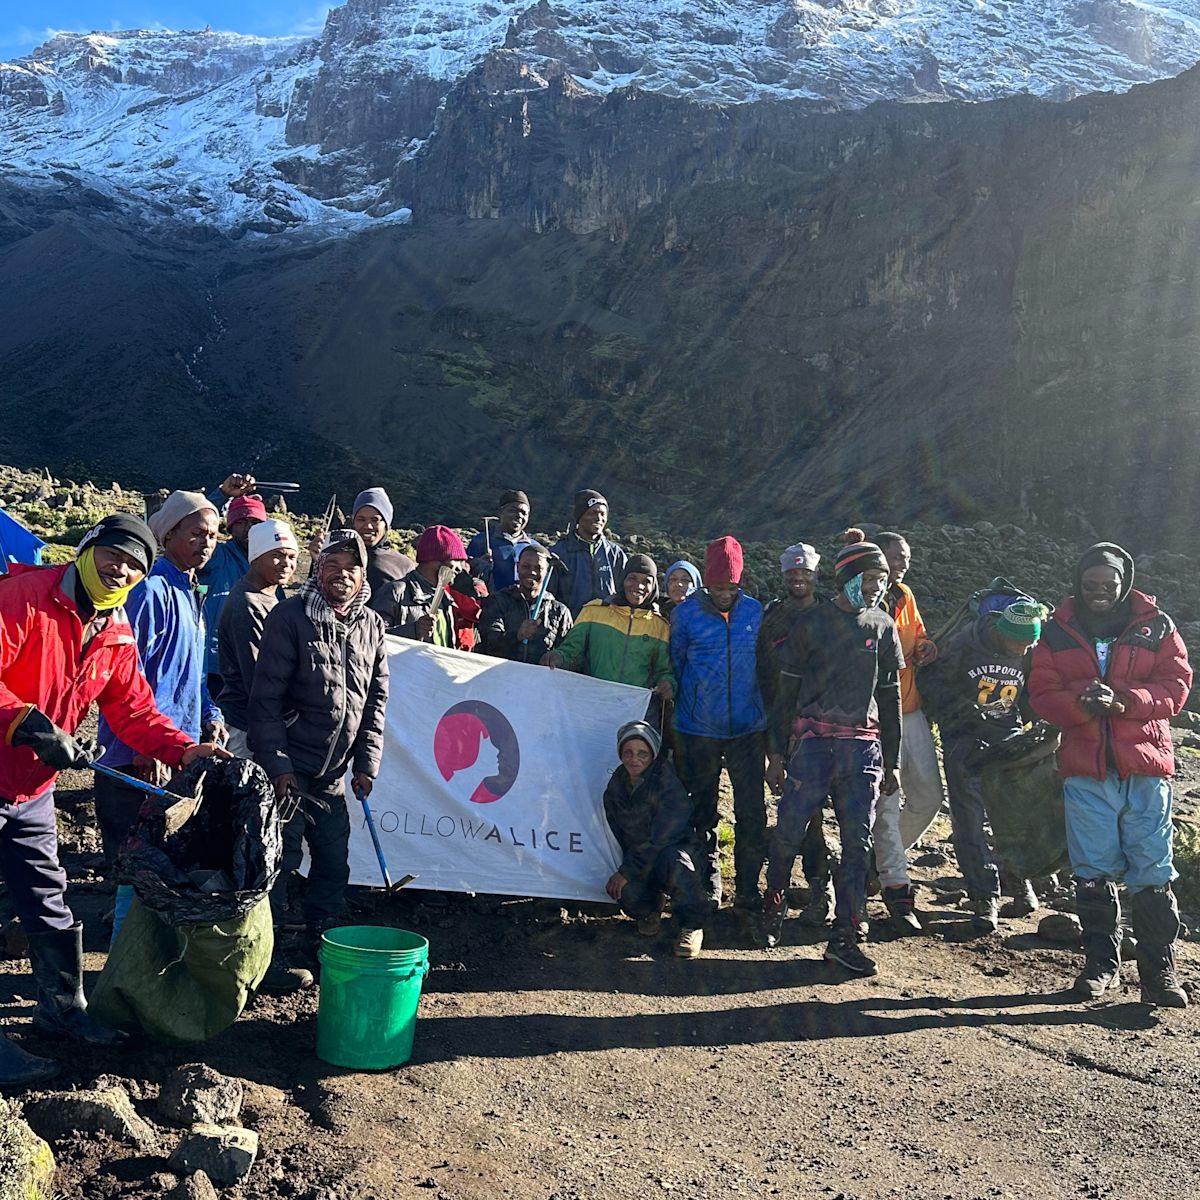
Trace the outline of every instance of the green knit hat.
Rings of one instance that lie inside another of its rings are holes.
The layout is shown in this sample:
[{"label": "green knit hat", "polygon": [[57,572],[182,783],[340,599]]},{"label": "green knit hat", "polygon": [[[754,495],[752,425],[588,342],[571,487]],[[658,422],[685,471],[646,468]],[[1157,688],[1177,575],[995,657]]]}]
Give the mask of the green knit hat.
[{"label": "green knit hat", "polygon": [[998,617],[995,628],[1000,635],[1012,640],[1032,645],[1040,639],[1042,621],[1046,615],[1046,610],[1042,605],[1025,601],[1018,601],[1005,608]]}]

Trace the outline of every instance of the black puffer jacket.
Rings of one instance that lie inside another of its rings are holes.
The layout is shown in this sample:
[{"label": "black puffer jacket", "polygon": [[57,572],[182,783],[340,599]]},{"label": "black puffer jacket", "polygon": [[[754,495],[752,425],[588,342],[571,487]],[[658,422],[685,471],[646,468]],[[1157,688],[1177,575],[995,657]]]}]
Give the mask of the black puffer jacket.
[{"label": "black puffer jacket", "polygon": [[323,782],[339,778],[350,764],[354,770],[373,778],[378,774],[383,744],[384,720],[389,683],[383,618],[366,608],[348,625],[317,627],[308,615],[302,595],[281,601],[265,622],[249,703],[249,733],[256,760],[272,779],[288,773],[299,773]]},{"label": "black puffer jacket", "polygon": [[548,594],[544,596],[538,620],[544,631],[525,646],[517,638],[517,630],[524,621],[531,618],[533,606],[525,597],[518,584],[494,594],[486,601],[480,627],[483,653],[511,660],[536,664],[546,652],[554,648],[562,641],[573,625],[572,617],[566,606]]},{"label": "black puffer jacket", "polygon": [[691,802],[672,766],[660,757],[646,770],[638,787],[631,789],[629,776],[623,765],[615,770],[605,790],[603,801],[606,821],[624,852],[619,870],[628,880],[641,881],[648,877],[661,853],[669,849],[684,849],[696,857],[695,837]]}]

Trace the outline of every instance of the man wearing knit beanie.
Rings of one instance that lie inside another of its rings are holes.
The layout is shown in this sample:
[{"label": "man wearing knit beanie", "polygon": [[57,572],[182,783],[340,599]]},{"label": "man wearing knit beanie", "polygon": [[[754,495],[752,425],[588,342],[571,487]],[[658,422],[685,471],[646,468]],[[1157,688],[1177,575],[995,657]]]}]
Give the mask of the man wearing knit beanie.
[{"label": "man wearing knit beanie", "polygon": [[[425,529],[416,543],[416,567],[401,579],[390,583],[372,597],[370,606],[382,615],[391,634],[444,647],[455,647],[455,599],[448,584],[456,581],[467,572],[467,551],[460,537],[447,526],[435,525]],[[436,613],[430,610],[442,577],[447,579]]]},{"label": "man wearing knit beanie", "polygon": [[[144,754],[178,768],[215,753],[215,745],[198,746],[157,709],[140,665],[123,604],[151,567],[156,540],[144,521],[129,514],[114,514],[99,521],[81,539],[75,563],[14,571],[0,586],[0,858],[6,894],[29,941],[29,956],[38,995],[32,1026],[37,1033],[111,1049],[125,1042],[124,1036],[93,1022],[84,1000],[83,929],[67,904],[65,872],[60,867],[54,790],[59,771],[87,769],[96,756],[96,745],[79,731],[93,704]],[[0,1087],[36,1087],[57,1073],[58,1063],[29,1053],[0,1033]]]},{"label": "man wearing knit beanie", "polygon": [[585,604],[595,600],[620,599],[617,582],[624,574],[627,556],[624,550],[605,535],[609,513],[607,499],[599,492],[589,488],[575,493],[572,530],[550,548],[562,563],[555,578],[555,593],[577,620]]},{"label": "man wearing knit beanie", "polygon": [[756,674],[756,642],[762,619],[762,605],[742,591],[743,551],[732,536],[711,541],[705,554],[704,587],[685,599],[673,612],[670,637],[671,660],[677,683],[675,719],[677,766],[692,803],[696,833],[706,850],[709,894],[718,904],[722,893],[718,846],[718,793],[722,765],[728,770],[734,794],[735,911],[746,922],[756,921],[761,912],[760,878],[766,850],[764,779],[766,719]]},{"label": "man wearing knit beanie", "polygon": [[881,552],[856,530],[838,557],[835,578],[840,590],[832,603],[816,605],[805,618],[795,623],[780,653],[781,671],[770,728],[769,784],[781,796],[768,867],[766,919],[768,945],[780,940],[793,863],[814,814],[832,795],[843,853],[835,877],[835,924],[824,957],[858,975],[874,975],[878,967],[857,945],[870,861],[872,824],[879,792],[893,793],[899,786],[901,726],[898,676],[903,660],[893,619],[878,606],[888,579],[888,566]]},{"label": "man wearing knit beanie", "polygon": [[[986,611],[949,640],[932,663],[921,669],[922,704],[939,725],[955,855],[966,885],[973,926],[985,933],[997,930],[1000,914],[1001,878],[987,838],[987,816],[983,801],[981,750],[1016,736],[1024,727],[1032,649],[1039,637],[1044,611],[1040,605],[1018,601],[999,613]],[[1019,901],[1032,891],[1027,880],[1018,880],[1012,890]]]},{"label": "man wearing knit beanie", "polygon": [[[199,493],[176,491],[170,495],[148,521],[163,550],[146,579],[133,590],[125,607],[144,672],[159,710],[192,740],[224,744],[227,734],[221,711],[209,692],[205,667],[206,638],[203,611],[203,593],[196,574],[207,565],[216,547],[220,520],[215,505]],[[98,776],[95,783],[95,805],[108,872],[113,872],[121,844],[132,830],[145,794],[105,776]],[[168,776],[160,764],[140,754],[122,738],[102,715],[98,732],[106,764],[137,775],[153,783],[164,784]],[[114,937],[132,897],[131,887],[119,886]]]},{"label": "man wearing knit beanie", "polygon": [[1086,961],[1074,987],[1079,999],[1096,999],[1110,988],[1120,989],[1121,902],[1117,884],[1123,881],[1131,910],[1143,1004],[1184,1008],[1189,1000],[1175,972],[1176,942],[1181,930],[1178,906],[1171,885],[1177,874],[1173,864],[1172,777],[1176,768],[1169,723],[1185,704],[1193,678],[1187,650],[1174,623],[1147,593],[1134,588],[1134,559],[1117,544],[1099,543],[1086,550],[1076,567],[1074,593],[1057,608],[1034,652],[1029,694],[1034,710],[1063,731],[1058,763],[1063,779],[1068,850],[1076,887],[1076,909],[1083,927]]},{"label": "man wearing knit beanie", "polygon": [[[765,712],[771,714],[775,701],[780,668],[779,655],[795,623],[826,599],[817,592],[818,570],[821,556],[810,544],[799,542],[787,548],[779,558],[786,594],[771,601],[765,606],[756,647],[756,669]],[[823,929],[833,915],[831,852],[824,833],[823,809],[819,809],[811,818],[799,851],[804,877],[809,889],[807,901],[799,916],[800,924]]]},{"label": "man wearing knit beanie", "polygon": [[534,543],[526,532],[530,515],[530,503],[526,492],[511,488],[500,495],[497,507],[497,520],[495,524],[485,521],[485,528],[473,537],[467,547],[473,571],[486,585],[490,594],[495,594],[514,585],[517,578],[517,562],[523,550]]},{"label": "man wearing knit beanie", "polygon": [[250,529],[248,541],[250,565],[245,575],[231,588],[221,613],[218,646],[222,689],[217,698],[226,721],[229,734],[228,749],[240,758],[252,757],[247,736],[249,697],[266,617],[285,596],[284,589],[294,576],[298,554],[298,543],[291,526],[282,520],[265,520]]},{"label": "man wearing knit beanie", "polygon": [[358,494],[353,505],[352,526],[363,540],[367,550],[367,582],[373,593],[380,593],[390,582],[403,578],[416,566],[410,557],[391,548],[388,544],[388,535],[394,516],[393,505],[386,490],[381,487],[369,487]]},{"label": "man wearing knit beanie", "polygon": [[222,688],[219,663],[218,632],[221,613],[230,591],[249,569],[248,541],[251,528],[268,519],[262,496],[243,493],[232,498],[225,509],[224,524],[230,537],[217,545],[209,561],[197,573],[198,582],[205,589],[204,616],[206,633],[205,666],[210,694],[215,698],[220,695]]}]

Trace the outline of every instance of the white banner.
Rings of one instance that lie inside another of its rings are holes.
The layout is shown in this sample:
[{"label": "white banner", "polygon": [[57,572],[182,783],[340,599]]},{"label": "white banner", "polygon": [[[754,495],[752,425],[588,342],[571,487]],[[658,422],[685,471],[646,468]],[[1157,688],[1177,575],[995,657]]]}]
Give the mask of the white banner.
[{"label": "white banner", "polygon": [[[603,791],[617,762],[615,739],[620,725],[645,715],[649,691],[579,675],[389,637],[391,683],[383,764],[369,802],[393,880],[409,872],[420,877],[414,886],[427,889],[594,901],[607,899],[603,886],[619,864],[620,850],[603,817]],[[352,798],[351,882],[380,887],[381,872],[361,808]]]}]

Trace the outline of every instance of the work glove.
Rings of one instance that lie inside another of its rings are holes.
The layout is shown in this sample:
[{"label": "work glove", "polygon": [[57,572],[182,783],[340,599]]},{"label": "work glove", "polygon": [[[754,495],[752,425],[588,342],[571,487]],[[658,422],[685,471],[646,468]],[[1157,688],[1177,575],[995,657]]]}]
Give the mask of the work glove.
[{"label": "work glove", "polygon": [[11,741],[12,745],[25,746],[31,749],[41,762],[56,770],[87,768],[99,755],[99,745],[95,740],[75,737],[56,725],[39,709],[34,708],[27,713],[12,734]]}]

